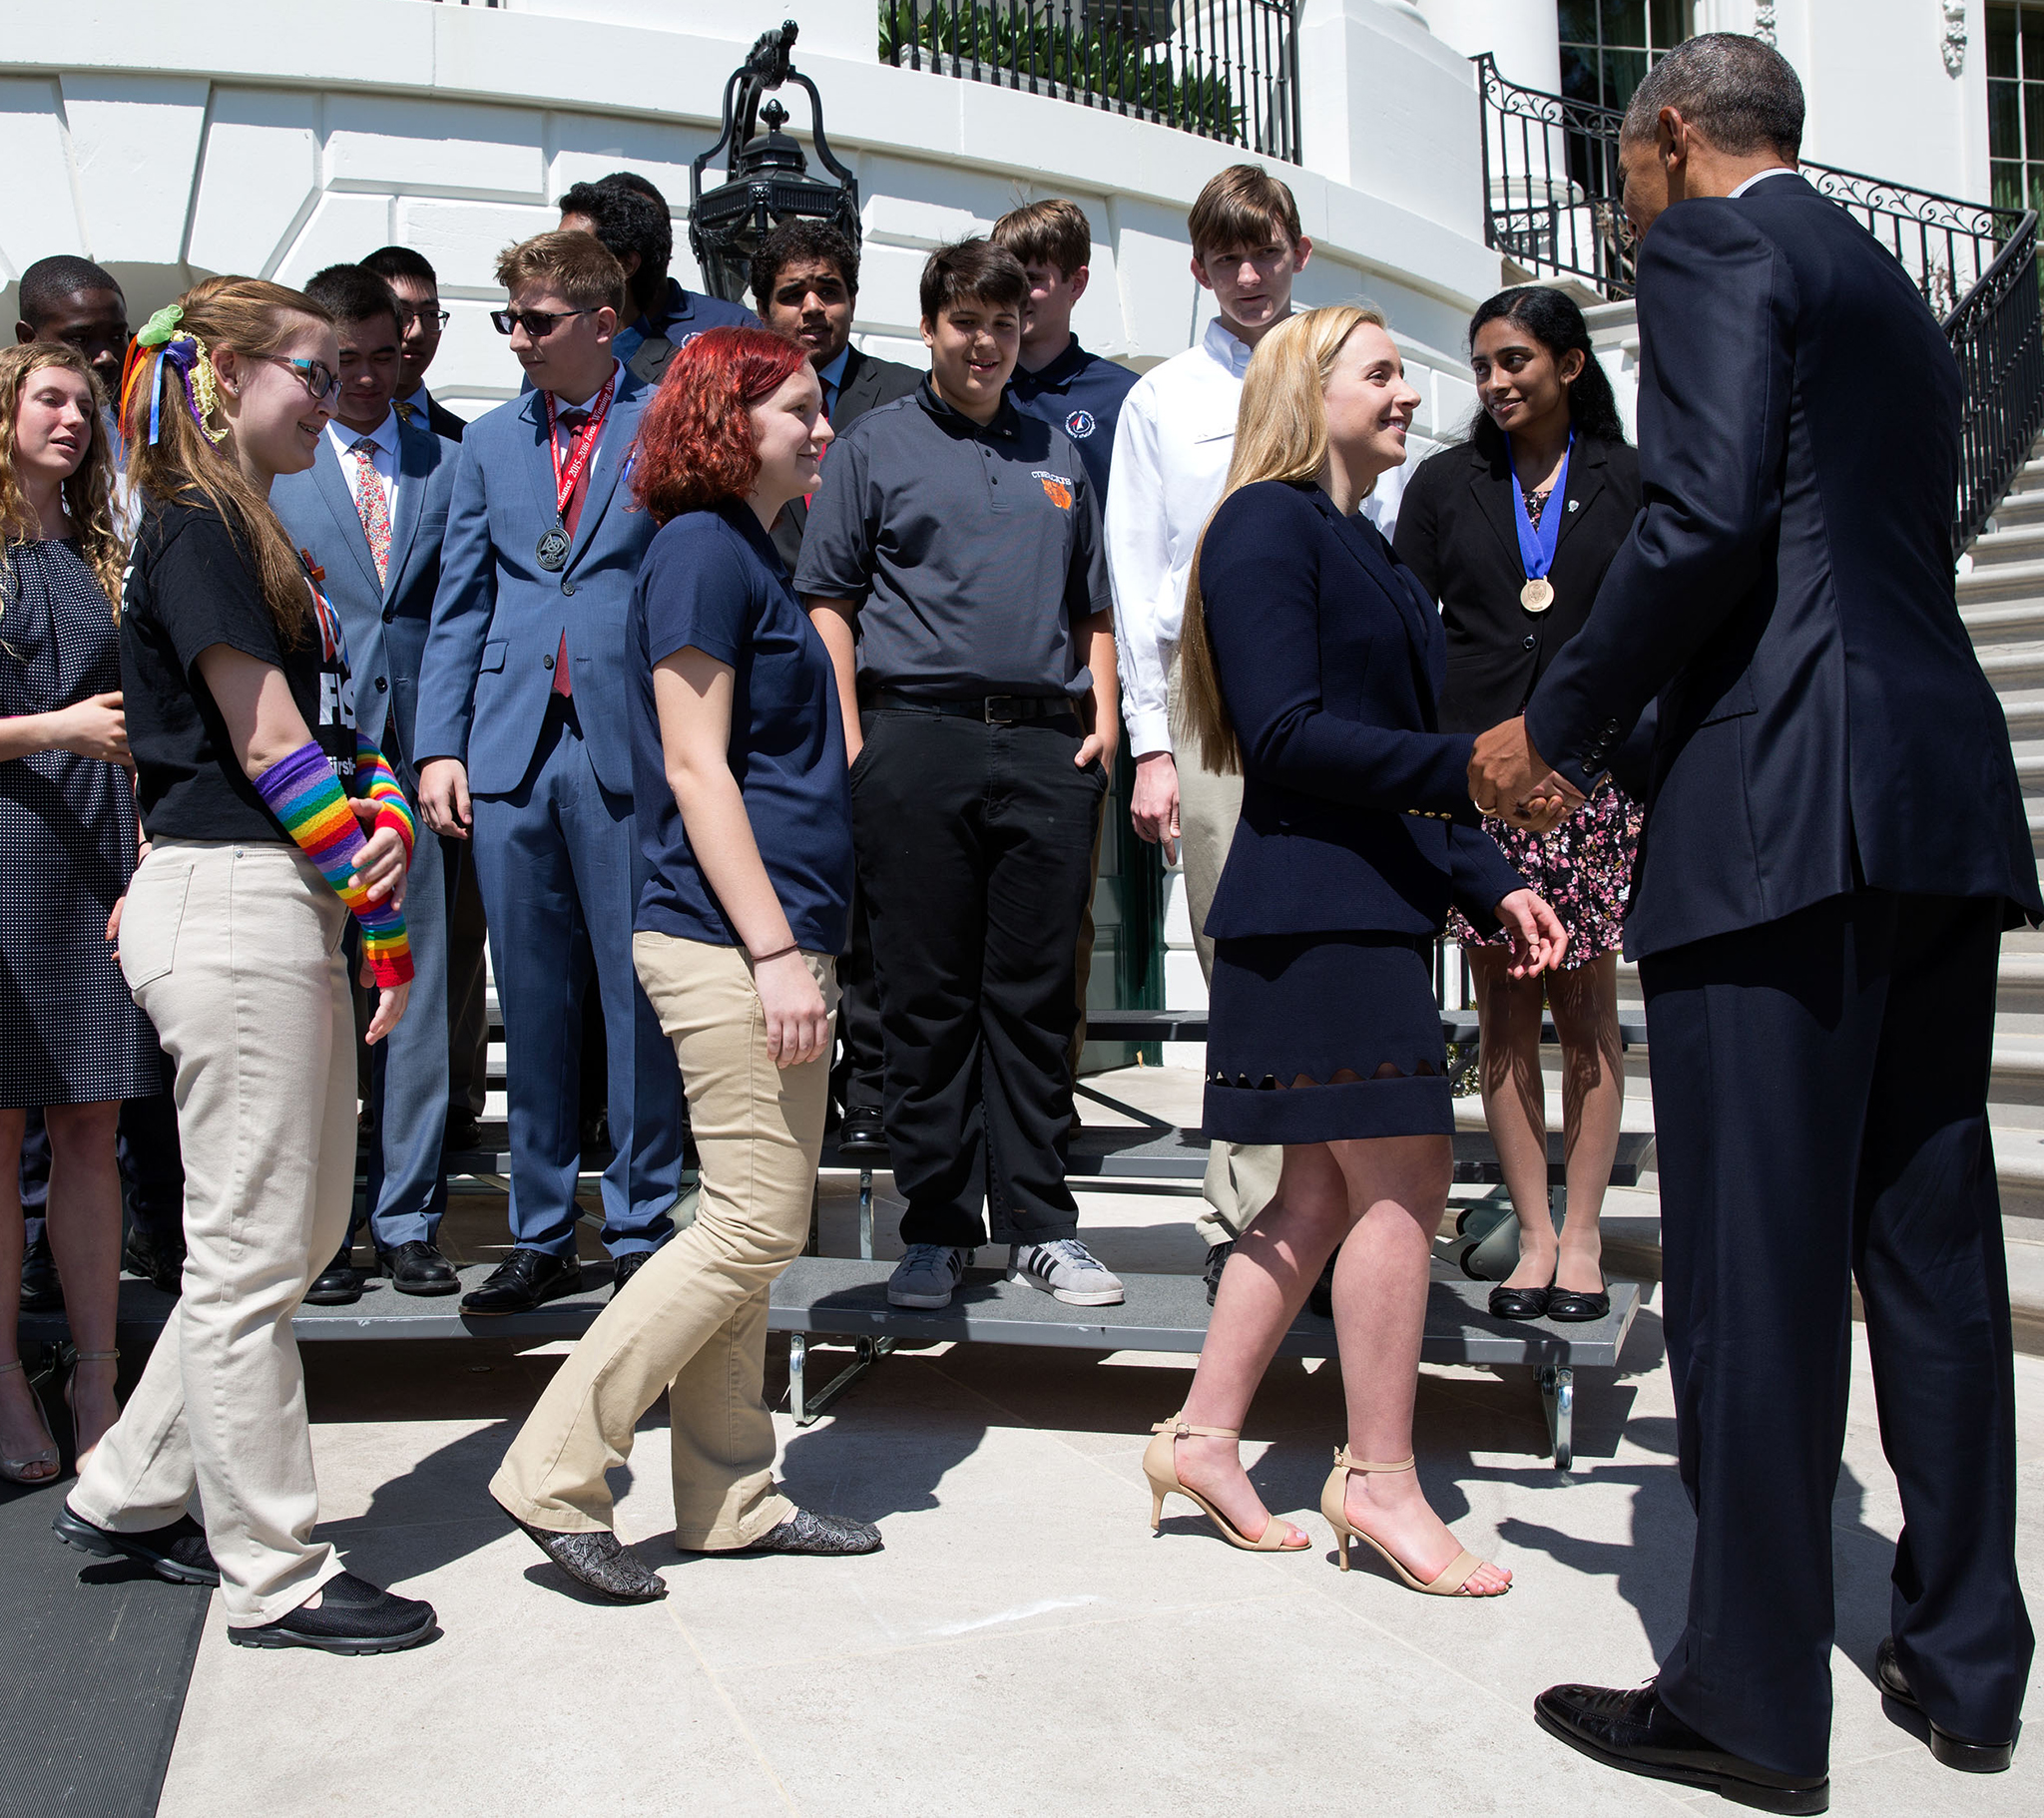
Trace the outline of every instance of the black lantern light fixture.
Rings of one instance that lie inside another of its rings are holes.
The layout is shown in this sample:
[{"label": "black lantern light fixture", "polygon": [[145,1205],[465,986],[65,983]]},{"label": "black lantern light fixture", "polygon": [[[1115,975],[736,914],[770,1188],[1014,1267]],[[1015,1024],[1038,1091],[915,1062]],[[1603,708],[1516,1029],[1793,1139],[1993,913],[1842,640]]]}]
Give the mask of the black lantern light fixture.
[{"label": "black lantern light fixture", "polygon": [[[742,301],[749,282],[752,255],[770,228],[792,218],[823,221],[841,230],[856,250],[861,240],[856,177],[832,155],[824,135],[821,102],[813,81],[792,68],[789,60],[799,27],[791,20],[762,36],[726,85],[721,138],[691,164],[690,242],[710,292],[732,303]],[[817,160],[837,181],[810,177],[799,145],[780,130],[788,115],[778,101],[761,99],[790,80],[807,92],[811,105],[811,133]],[[705,169],[730,146],[729,180],[706,194],[702,188]]]}]

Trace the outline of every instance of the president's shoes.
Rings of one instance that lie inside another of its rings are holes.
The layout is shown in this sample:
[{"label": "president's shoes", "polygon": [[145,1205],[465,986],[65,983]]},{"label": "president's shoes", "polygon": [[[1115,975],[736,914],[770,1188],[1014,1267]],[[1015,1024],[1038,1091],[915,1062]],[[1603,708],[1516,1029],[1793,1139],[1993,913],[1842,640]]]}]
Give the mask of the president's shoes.
[{"label": "president's shoes", "polygon": [[1535,1719],[1545,1730],[1602,1764],[1633,1773],[1702,1788],[1748,1807],[1783,1814],[1819,1814],[1829,1810],[1828,1776],[1803,1777],[1782,1774],[1724,1751],[1690,1728],[1661,1704],[1655,1681],[1641,1687],[1623,1690],[1576,1684],[1553,1685],[1535,1699]]},{"label": "president's shoes", "polygon": [[[1929,1730],[1929,1747],[1934,1758],[1947,1767],[1963,1772],[1988,1773],[2007,1771],[2012,1762],[2013,1742],[1985,1743],[1962,1740],[1923,1718]],[[1893,1637],[1883,1637],[1878,1646],[1875,1661],[1877,1682],[1883,1699],[1901,1706],[1921,1718],[1922,1710],[1899,1664]]]},{"label": "president's shoes", "polygon": [[574,1255],[557,1256],[532,1248],[516,1246],[480,1287],[465,1295],[459,1305],[463,1315],[498,1316],[529,1312],[548,1301],[579,1291],[582,1285],[580,1260]]}]

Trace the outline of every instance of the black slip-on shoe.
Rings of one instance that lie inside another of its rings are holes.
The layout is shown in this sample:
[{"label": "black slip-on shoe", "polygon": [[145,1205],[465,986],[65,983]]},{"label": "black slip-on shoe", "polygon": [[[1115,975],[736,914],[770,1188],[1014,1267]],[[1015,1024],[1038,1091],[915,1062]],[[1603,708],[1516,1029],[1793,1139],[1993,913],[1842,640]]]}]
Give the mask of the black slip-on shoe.
[{"label": "black slip-on shoe", "polygon": [[540,1529],[505,1511],[507,1515],[561,1571],[591,1591],[619,1602],[644,1602],[662,1599],[668,1594],[666,1583],[608,1531],[560,1532]]},{"label": "black slip-on shoe", "polygon": [[1776,1772],[1717,1747],[1661,1706],[1656,1682],[1624,1690],[1569,1683],[1552,1687],[1535,1697],[1535,1717],[1541,1727],[1599,1763],[1630,1772],[1709,1790],[1736,1803],[1774,1813],[1797,1815],[1825,1813],[1829,1803],[1828,1776],[1793,1776]]},{"label": "black slip-on shoe", "polygon": [[312,1282],[304,1295],[305,1302],[315,1305],[333,1305],[350,1304],[359,1299],[362,1292],[362,1277],[351,1265],[349,1249],[344,1248]]},{"label": "black slip-on shoe", "polygon": [[217,1587],[221,1578],[201,1526],[188,1515],[163,1528],[135,1533],[122,1533],[97,1527],[72,1511],[67,1504],[61,1506],[51,1526],[62,1543],[103,1559],[124,1557],[148,1566],[158,1577],[175,1584]]},{"label": "black slip-on shoe", "polygon": [[855,1160],[885,1159],[888,1153],[882,1111],[875,1107],[851,1107],[846,1110],[839,1128],[836,1146],[839,1157]]},{"label": "black slip-on shoe", "polygon": [[229,1627],[229,1638],[234,1644],[258,1648],[308,1647],[339,1654],[369,1654],[403,1650],[427,1640],[435,1630],[436,1616],[430,1603],[396,1595],[343,1572],[320,1587],[318,1608],[300,1606],[274,1622],[249,1627]]},{"label": "black slip-on shoe", "polygon": [[1203,1270],[1207,1301],[1210,1307],[1215,1304],[1222,1275],[1235,1246],[1233,1238],[1211,1245],[1208,1251]]},{"label": "black slip-on shoe", "polygon": [[[1986,1743],[1963,1740],[1924,1718],[1929,1730],[1929,1747],[1934,1758],[1945,1766],[1962,1772],[1991,1773],[2006,1771],[2011,1766],[2014,1742]],[[1900,1667],[1895,1642],[1892,1637],[1883,1637],[1876,1650],[1876,1678],[1882,1697],[1923,1718],[1922,1709]]]},{"label": "black slip-on shoe", "polygon": [[1551,1302],[1552,1290],[1548,1287],[1517,1288],[1500,1284],[1492,1289],[1488,1297],[1488,1310],[1493,1317],[1514,1320],[1532,1320],[1547,1315]]},{"label": "black slip-on shoe", "polygon": [[392,1250],[378,1252],[379,1271],[390,1279],[396,1291],[421,1296],[443,1295],[460,1291],[459,1276],[449,1260],[432,1243],[413,1239]]},{"label": "black slip-on shoe", "polygon": [[1567,1323],[1588,1323],[1608,1317],[1612,1306],[1608,1290],[1589,1293],[1557,1287],[1547,1290],[1545,1315],[1552,1321]]},{"label": "black slip-on shoe", "polygon": [[460,1303],[461,1313],[479,1316],[501,1316],[531,1311],[548,1301],[579,1291],[582,1285],[580,1260],[573,1254],[559,1257],[536,1249],[516,1246],[479,1288],[465,1295]]}]

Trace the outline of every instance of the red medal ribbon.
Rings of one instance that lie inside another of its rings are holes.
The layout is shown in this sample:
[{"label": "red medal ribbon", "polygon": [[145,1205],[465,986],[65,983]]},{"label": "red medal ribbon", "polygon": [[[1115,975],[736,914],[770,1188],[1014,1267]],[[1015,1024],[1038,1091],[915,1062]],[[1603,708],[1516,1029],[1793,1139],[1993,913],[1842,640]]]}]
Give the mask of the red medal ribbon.
[{"label": "red medal ribbon", "polygon": [[552,392],[545,393],[549,436],[549,447],[557,488],[557,514],[565,524],[567,509],[601,434],[616,386],[617,368],[614,363],[611,374],[598,394],[589,416],[578,432],[571,436],[571,453],[564,468],[557,432],[558,400]]}]

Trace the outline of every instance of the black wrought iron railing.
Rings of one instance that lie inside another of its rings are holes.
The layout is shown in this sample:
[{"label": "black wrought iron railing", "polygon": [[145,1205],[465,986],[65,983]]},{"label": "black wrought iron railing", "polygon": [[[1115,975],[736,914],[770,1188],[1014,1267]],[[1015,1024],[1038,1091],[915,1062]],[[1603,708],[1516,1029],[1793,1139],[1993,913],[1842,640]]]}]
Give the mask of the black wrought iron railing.
[{"label": "black wrought iron railing", "polygon": [[[1971,203],[1804,161],[1798,170],[1815,188],[1857,218],[1897,258],[1943,325],[1958,357],[1964,382],[1962,472],[1954,519],[1954,552],[1970,543],[2013,479],[2044,422],[2044,334],[2037,283],[2035,214]],[[1621,111],[1511,84],[1488,53],[1477,57],[1487,242],[1530,277],[1576,278],[1614,299],[1631,296],[1635,274],[1618,158]]]},{"label": "black wrought iron railing", "polygon": [[1298,163],[1300,142],[1294,13],[1290,0],[878,0],[878,55],[883,63],[1052,96],[1223,141],[1275,160]]}]

